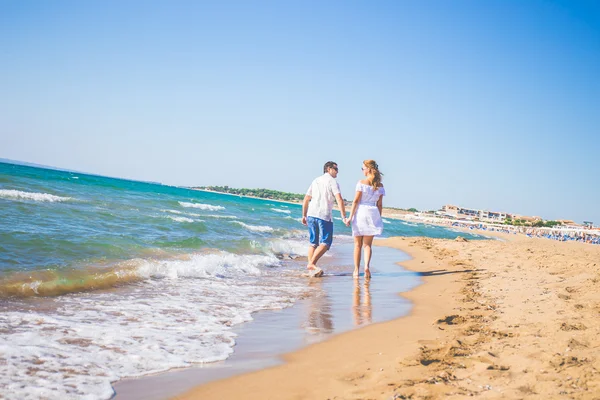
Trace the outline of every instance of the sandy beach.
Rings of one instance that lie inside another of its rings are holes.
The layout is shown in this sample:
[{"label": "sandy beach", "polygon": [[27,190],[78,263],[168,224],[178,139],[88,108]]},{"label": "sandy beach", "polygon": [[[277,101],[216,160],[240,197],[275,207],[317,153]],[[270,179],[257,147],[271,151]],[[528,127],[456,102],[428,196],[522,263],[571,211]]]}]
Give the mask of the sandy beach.
[{"label": "sandy beach", "polygon": [[199,386],[177,399],[318,399],[463,398],[470,395],[485,398],[559,398],[600,399],[600,294],[595,290],[600,281],[600,250],[596,246],[571,242],[560,242],[496,233],[502,240],[471,241],[418,238],[394,238],[377,241],[378,245],[394,247],[409,253],[413,259],[401,263],[404,267],[422,274],[424,284],[403,295],[415,304],[411,314],[405,317],[342,334],[285,356],[285,364]]}]

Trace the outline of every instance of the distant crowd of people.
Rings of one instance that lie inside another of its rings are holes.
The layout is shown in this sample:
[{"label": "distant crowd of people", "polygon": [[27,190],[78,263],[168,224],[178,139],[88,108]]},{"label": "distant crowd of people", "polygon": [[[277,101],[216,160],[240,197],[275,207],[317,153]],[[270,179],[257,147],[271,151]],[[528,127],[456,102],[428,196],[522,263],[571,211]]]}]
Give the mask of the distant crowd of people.
[{"label": "distant crowd of people", "polygon": [[460,221],[438,218],[433,219],[421,218],[422,222],[431,222],[436,224],[464,228],[471,230],[478,230],[492,232],[501,232],[511,234],[523,234],[531,237],[544,238],[561,241],[574,241],[592,244],[600,244],[600,231],[571,230],[556,228],[533,227],[504,225],[491,225],[483,223],[464,222]]},{"label": "distant crowd of people", "polygon": [[593,244],[600,244],[600,235],[596,234],[590,234],[585,232],[579,231],[572,231],[568,232],[562,231],[557,231],[553,230],[549,231],[531,230],[531,232],[526,232],[526,235],[530,237],[544,237],[550,239],[562,241],[569,241],[569,240]]},{"label": "distant crowd of people", "polygon": [[451,226],[459,226],[470,229],[476,229],[486,231],[493,231],[516,234],[519,233],[524,234],[530,237],[544,238],[561,241],[574,241],[595,244],[600,244],[600,235],[576,230],[567,230],[547,228],[508,226],[497,226],[482,224],[466,224],[454,221]]}]

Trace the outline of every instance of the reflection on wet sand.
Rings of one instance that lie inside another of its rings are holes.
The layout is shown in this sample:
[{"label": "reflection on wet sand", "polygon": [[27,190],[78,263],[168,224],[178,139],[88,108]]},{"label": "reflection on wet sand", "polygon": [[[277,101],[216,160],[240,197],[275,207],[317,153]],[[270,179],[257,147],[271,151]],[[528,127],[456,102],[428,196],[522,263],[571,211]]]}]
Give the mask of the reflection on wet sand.
[{"label": "reflection on wet sand", "polygon": [[331,306],[331,302],[327,293],[324,289],[322,283],[322,279],[312,280],[308,284],[314,289],[315,295],[311,296],[310,301],[309,313],[305,327],[306,331],[312,335],[316,336],[315,339],[319,341],[319,337],[332,333],[334,329],[332,310]]},{"label": "reflection on wet sand", "polygon": [[[370,279],[365,279],[362,287],[358,278],[354,278],[353,304],[352,308],[354,317],[354,324],[358,326],[372,323],[372,310],[370,288]],[[361,297],[363,293],[365,297]]]}]

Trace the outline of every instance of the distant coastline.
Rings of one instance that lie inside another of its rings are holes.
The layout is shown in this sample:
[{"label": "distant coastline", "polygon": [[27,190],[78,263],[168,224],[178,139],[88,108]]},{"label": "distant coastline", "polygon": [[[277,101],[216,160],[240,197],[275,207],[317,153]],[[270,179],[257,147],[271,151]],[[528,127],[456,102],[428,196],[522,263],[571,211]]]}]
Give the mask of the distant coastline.
[{"label": "distant coastline", "polygon": [[[229,191],[215,190],[218,188],[227,188],[225,187],[201,186],[199,187],[185,187],[188,189],[205,192],[216,193],[245,198],[251,198],[271,201],[290,204],[302,205],[304,195],[292,193],[281,192],[269,189],[242,189],[228,188]],[[384,217],[388,217],[394,219],[405,219],[405,214],[413,214],[413,211],[418,211],[415,209],[406,210],[397,208],[389,208],[383,207]],[[297,196],[297,200],[289,200],[273,197],[264,197],[247,194],[237,193],[241,191],[245,191],[245,193],[251,192],[255,193],[261,191],[268,193],[272,196],[276,196],[277,194],[292,195]],[[346,208],[351,206],[353,202],[344,199]],[[333,205],[336,210],[338,205]]]},{"label": "distant coastline", "polygon": [[[597,244],[600,233],[599,228],[591,229],[580,226],[576,227],[559,224],[548,226],[536,226],[531,223],[526,223],[522,225],[516,225],[497,222],[476,221],[449,217],[441,217],[434,211],[422,212],[414,208],[406,209],[383,207],[382,212],[382,217],[386,218],[403,220],[407,222],[413,222],[454,228],[467,231],[476,230],[487,233],[494,232],[517,233],[529,236],[546,237],[558,240],[574,240]],[[237,189],[226,186],[211,186],[207,187],[189,187],[189,189],[223,194],[234,196],[252,198],[282,203],[301,205],[304,195],[292,193],[281,192],[269,189]],[[277,197],[296,197],[292,200],[277,198]],[[345,199],[345,206],[350,207],[352,203]],[[265,196],[257,196],[252,194],[265,194]]]},{"label": "distant coastline", "polygon": [[212,190],[205,187],[189,187],[188,189],[199,191],[222,194],[236,197],[249,198],[271,201],[282,203],[291,204],[302,205],[302,200],[293,201],[266,197],[253,196],[220,191],[216,190]]}]

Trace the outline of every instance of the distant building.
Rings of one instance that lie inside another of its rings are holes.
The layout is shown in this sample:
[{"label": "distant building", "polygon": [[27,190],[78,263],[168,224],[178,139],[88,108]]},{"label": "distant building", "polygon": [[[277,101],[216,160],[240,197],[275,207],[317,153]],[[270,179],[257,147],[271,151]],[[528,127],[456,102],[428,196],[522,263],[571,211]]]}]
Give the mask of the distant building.
[{"label": "distant building", "polygon": [[509,214],[502,212],[482,211],[484,210],[480,211],[480,217],[479,215],[480,220],[488,222],[504,222]]},{"label": "distant building", "polygon": [[479,210],[460,207],[452,205],[446,205],[442,207],[443,213],[448,216],[460,219],[471,219],[478,218],[479,214]]},{"label": "distant building", "polygon": [[459,207],[452,205],[444,205],[441,210],[446,216],[452,217],[456,217],[458,214],[458,209]]},{"label": "distant building", "polygon": [[[533,224],[539,221],[545,221],[541,216],[527,216],[494,211],[473,209],[447,204],[442,207],[440,211],[436,211],[436,214],[443,217],[448,217],[461,220],[475,220],[484,222],[499,223],[503,223],[508,219],[515,221],[521,221]],[[593,221],[583,221],[583,225],[578,224],[571,220],[560,219],[555,221],[560,223],[563,228],[577,228],[581,229],[582,226],[586,229],[600,229],[599,227],[594,227]]]}]

